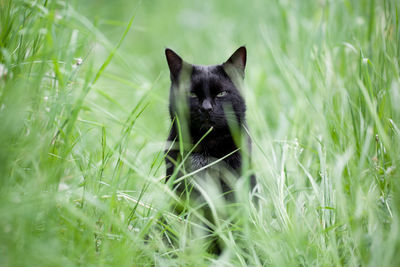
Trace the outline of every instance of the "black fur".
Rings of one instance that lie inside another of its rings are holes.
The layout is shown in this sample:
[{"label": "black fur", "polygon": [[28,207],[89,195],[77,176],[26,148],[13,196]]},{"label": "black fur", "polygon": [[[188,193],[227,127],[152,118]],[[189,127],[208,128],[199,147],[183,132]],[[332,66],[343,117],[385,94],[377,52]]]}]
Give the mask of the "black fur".
[{"label": "black fur", "polygon": [[[203,139],[190,156],[185,165],[188,170],[192,171],[207,165],[217,159],[222,158],[240,147],[240,138],[234,140],[232,133],[232,126],[238,130],[239,136],[244,133],[246,105],[239,88],[244,76],[247,55],[245,47],[240,47],[224,64],[210,66],[202,66],[192,65],[182,60],[176,53],[169,49],[165,51],[171,77],[170,104],[169,110],[171,119],[174,123],[167,140],[169,144],[173,142],[178,143],[179,138],[176,120],[177,115],[181,124],[187,124],[189,140],[188,150],[202,138],[212,126],[212,131]],[[166,176],[167,181],[173,175],[177,165],[181,160],[177,144],[167,153],[166,162],[167,167]],[[223,159],[223,165],[236,174],[240,174],[242,165],[242,154],[240,150]],[[186,101],[188,113],[179,114],[178,105]],[[227,185],[221,181],[223,191],[229,190]],[[250,151],[250,141],[246,142],[247,151]],[[252,177],[251,186],[255,185],[254,177]],[[179,97],[183,93],[184,97]],[[180,172],[177,177],[181,176]]]}]

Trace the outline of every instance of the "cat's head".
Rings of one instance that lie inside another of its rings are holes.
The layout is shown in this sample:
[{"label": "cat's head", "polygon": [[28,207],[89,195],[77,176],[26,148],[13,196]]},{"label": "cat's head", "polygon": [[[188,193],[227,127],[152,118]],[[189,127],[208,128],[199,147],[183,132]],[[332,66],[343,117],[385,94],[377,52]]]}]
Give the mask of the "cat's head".
[{"label": "cat's head", "polygon": [[227,129],[232,124],[241,125],[244,121],[245,111],[246,109],[244,100],[241,94],[241,86],[244,76],[247,56],[246,49],[243,45],[234,52],[230,58],[225,62],[219,65],[205,66],[193,65],[186,62],[177,54],[170,49],[166,49],[165,52],[170,72],[171,81],[170,104],[170,112],[171,118],[174,118],[181,106],[187,115],[190,115],[189,124],[191,131],[202,133],[212,127],[216,129]]}]

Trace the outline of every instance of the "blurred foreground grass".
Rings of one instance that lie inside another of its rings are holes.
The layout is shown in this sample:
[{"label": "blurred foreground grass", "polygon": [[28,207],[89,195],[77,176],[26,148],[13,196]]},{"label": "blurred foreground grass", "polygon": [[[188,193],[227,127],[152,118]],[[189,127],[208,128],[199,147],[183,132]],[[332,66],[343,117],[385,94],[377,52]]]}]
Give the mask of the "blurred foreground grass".
[{"label": "blurred foreground grass", "polygon": [[[217,264],[260,266],[264,265],[283,266],[304,265],[399,266],[400,164],[400,54],[399,1],[380,1],[192,1],[22,1],[0,0],[0,266],[44,266],[159,265],[164,266]],[[201,64],[221,63],[241,44],[246,44],[249,54],[246,78],[249,129],[254,143],[253,160],[261,189],[259,207],[247,202],[223,210],[231,216],[216,226],[216,231],[227,247],[220,258],[206,253],[203,243],[187,229],[202,228],[191,219],[197,216],[196,207],[187,207],[189,217],[179,217],[171,213],[173,193],[161,182],[164,174],[163,149],[169,127],[168,108],[169,77],[163,51],[166,46],[173,48],[189,62]],[[174,234],[171,246],[165,236],[166,228]]]}]

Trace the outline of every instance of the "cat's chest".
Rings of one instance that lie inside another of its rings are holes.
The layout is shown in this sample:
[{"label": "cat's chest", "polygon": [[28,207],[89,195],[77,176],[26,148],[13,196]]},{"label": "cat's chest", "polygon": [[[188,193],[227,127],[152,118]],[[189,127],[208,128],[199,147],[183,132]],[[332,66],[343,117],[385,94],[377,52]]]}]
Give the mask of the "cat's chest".
[{"label": "cat's chest", "polygon": [[[201,188],[206,189],[206,192],[223,192],[225,193],[231,191],[233,187],[228,185],[234,181],[226,182],[237,174],[235,168],[230,164],[232,160],[237,161],[236,155],[234,153],[233,157],[228,157],[227,160],[213,157],[206,154],[200,153],[194,153],[189,156],[189,171],[197,173],[190,178],[190,182],[194,182]],[[194,190],[192,193],[193,196],[197,196],[196,198],[201,195],[198,191]],[[225,194],[225,199],[232,199],[232,194]]]},{"label": "cat's chest", "polygon": [[212,158],[203,153],[192,153],[189,158],[189,167],[191,171],[197,170],[201,168],[205,167],[214,161],[215,159]]},{"label": "cat's chest", "polygon": [[234,155],[225,159],[221,160],[215,157],[205,154],[207,153],[202,153],[194,152],[196,153],[192,153],[189,157],[188,168],[191,172],[201,169],[205,171],[216,171],[216,170],[220,171],[223,169],[235,169],[235,166],[231,166],[231,162],[233,158],[235,162],[236,161],[235,156],[237,155]]}]

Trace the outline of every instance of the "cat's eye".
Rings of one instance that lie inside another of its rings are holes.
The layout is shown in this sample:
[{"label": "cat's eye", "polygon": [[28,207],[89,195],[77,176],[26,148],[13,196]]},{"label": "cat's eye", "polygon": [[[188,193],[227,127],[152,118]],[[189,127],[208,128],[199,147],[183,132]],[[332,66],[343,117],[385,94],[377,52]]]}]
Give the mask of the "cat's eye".
[{"label": "cat's eye", "polygon": [[222,91],[215,96],[219,98],[222,97],[223,97],[227,95],[227,92],[226,91]]},{"label": "cat's eye", "polygon": [[190,98],[195,98],[198,96],[193,92],[189,92],[189,94],[188,94]]}]

